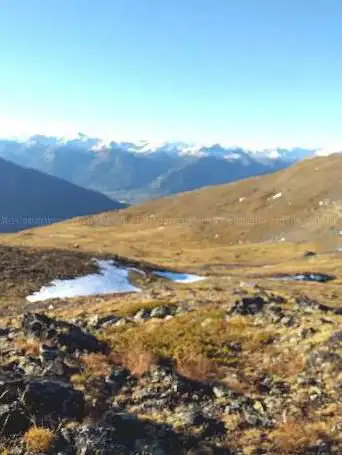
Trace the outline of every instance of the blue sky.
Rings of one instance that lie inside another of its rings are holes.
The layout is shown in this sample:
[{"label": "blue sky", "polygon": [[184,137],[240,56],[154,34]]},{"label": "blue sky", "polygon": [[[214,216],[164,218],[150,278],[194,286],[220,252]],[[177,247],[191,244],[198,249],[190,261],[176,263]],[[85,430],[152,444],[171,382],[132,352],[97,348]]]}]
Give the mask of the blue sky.
[{"label": "blue sky", "polygon": [[0,135],[20,135],[33,133],[72,134],[77,131],[115,139],[178,140],[259,146],[291,145],[326,147],[342,147],[342,0],[0,0]]}]

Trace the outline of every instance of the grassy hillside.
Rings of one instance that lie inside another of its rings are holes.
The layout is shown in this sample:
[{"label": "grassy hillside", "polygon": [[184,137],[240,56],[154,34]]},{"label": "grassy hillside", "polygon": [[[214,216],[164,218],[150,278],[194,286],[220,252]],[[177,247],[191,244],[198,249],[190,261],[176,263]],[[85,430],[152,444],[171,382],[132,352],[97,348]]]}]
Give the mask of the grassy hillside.
[{"label": "grassy hillside", "polygon": [[24,232],[8,237],[6,241],[17,245],[52,246],[67,248],[73,247],[75,243],[85,251],[112,252],[127,256],[150,259],[159,263],[167,262],[175,258],[179,264],[235,262],[268,262],[264,257],[269,254],[271,262],[281,256],[286,260],[296,256],[307,248],[314,248],[319,251],[334,252],[341,246],[339,231],[342,209],[342,184],[340,178],[342,170],[342,156],[334,155],[326,158],[308,159],[290,168],[273,174],[215,187],[211,187],[150,202],[116,212],[112,212],[90,217],[76,218],[68,222]]},{"label": "grassy hillside", "polygon": [[152,216],[156,216],[156,223],[166,227],[166,235],[171,235],[173,229],[177,230],[177,223],[185,223],[182,227],[184,232],[189,228],[188,238],[206,240],[214,243],[212,236],[222,243],[242,241],[248,242],[277,240],[281,236],[288,236],[289,239],[306,240],[310,234],[316,239],[321,239],[320,233],[323,229],[328,241],[330,227],[338,226],[342,212],[342,184],[340,179],[342,168],[342,155],[334,155],[326,158],[308,159],[287,169],[265,176],[252,178],[226,185],[207,188],[162,199],[138,206],[121,213],[120,215],[126,217],[128,222],[138,223],[141,216],[142,224],[153,224]]}]

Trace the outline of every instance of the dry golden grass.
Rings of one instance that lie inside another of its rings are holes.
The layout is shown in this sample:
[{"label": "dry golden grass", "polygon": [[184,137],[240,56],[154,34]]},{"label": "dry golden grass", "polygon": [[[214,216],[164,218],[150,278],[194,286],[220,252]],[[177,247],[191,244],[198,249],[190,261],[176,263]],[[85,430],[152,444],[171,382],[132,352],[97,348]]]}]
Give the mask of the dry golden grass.
[{"label": "dry golden grass", "polygon": [[33,338],[19,338],[15,340],[15,342],[16,346],[26,355],[32,356],[36,357],[39,356],[40,350],[40,342],[37,340]]},{"label": "dry golden grass", "polygon": [[[264,429],[254,428],[250,428],[239,434],[239,441],[238,446],[241,447],[244,455],[253,455],[255,452],[255,448],[259,446],[262,440],[262,437],[264,433]],[[240,422],[237,421],[237,425],[233,426],[232,429],[233,431]],[[279,453],[274,453],[274,455],[282,455]],[[229,419],[228,424],[229,426]],[[234,424],[234,418],[233,421]]]},{"label": "dry golden grass", "polygon": [[288,379],[296,376],[305,370],[307,362],[305,354],[299,351],[297,347],[292,347],[290,352],[284,352],[284,348],[277,346],[268,348],[263,353],[255,353],[247,359],[249,369],[256,375],[267,374],[272,376],[276,376],[282,379]]},{"label": "dry golden grass", "polygon": [[79,390],[84,390],[88,382],[89,381],[107,376],[111,373],[115,364],[113,357],[98,353],[92,353],[81,356],[82,371],[78,374],[74,374],[70,379],[71,383]]},{"label": "dry golden grass", "polygon": [[254,384],[248,384],[245,378],[241,379],[233,376],[226,372],[226,374],[221,378],[221,382],[226,385],[229,389],[237,393],[242,395],[245,394],[250,394],[250,393],[255,391],[253,385]]},{"label": "dry golden grass", "polygon": [[50,450],[53,439],[53,435],[52,431],[46,428],[34,426],[27,431],[24,436],[24,440],[26,444],[28,450],[33,453],[37,453],[46,452]]},{"label": "dry golden grass", "polygon": [[180,315],[169,321],[162,321],[157,324],[149,323],[138,326],[109,328],[104,331],[104,338],[118,355],[122,357],[129,356],[137,349],[150,353],[157,358],[168,359],[178,362],[178,366],[184,371],[186,362],[188,361],[188,374],[203,377],[205,372],[211,375],[212,371],[217,371],[216,367],[232,365],[241,360],[230,347],[230,343],[241,344],[242,348],[250,353],[257,351],[276,334],[273,330],[255,327],[250,319],[236,316],[229,321],[224,321],[224,312],[211,308],[209,304],[207,308]]},{"label": "dry golden grass", "polygon": [[223,423],[224,423],[229,432],[236,431],[241,423],[243,423],[243,419],[240,414],[230,414],[226,413],[222,418]]},{"label": "dry golden grass", "polygon": [[151,300],[153,301],[132,302],[134,303],[125,302],[125,303],[118,306],[116,310],[116,315],[122,317],[130,316],[134,316],[139,310],[143,309],[147,310],[151,310],[157,307],[162,306],[166,306],[170,304],[170,302],[165,301]]},{"label": "dry golden grass", "polygon": [[125,367],[135,376],[140,376],[149,371],[154,364],[155,366],[158,362],[158,359],[153,353],[142,348],[138,346],[133,346],[125,352],[120,353],[117,357],[118,361]]},{"label": "dry golden grass", "polygon": [[331,438],[331,431],[328,423],[322,422],[317,422],[313,423],[309,422],[303,422],[289,421],[289,422],[281,424],[277,429],[271,432],[269,436],[279,453],[288,454],[296,454],[300,450],[314,445],[317,441]]},{"label": "dry golden grass", "polygon": [[175,358],[177,372],[186,377],[193,380],[205,382],[211,379],[217,379],[223,375],[223,373],[215,362],[202,354],[191,352],[185,353],[183,352]]},{"label": "dry golden grass", "polygon": [[113,365],[110,358],[104,354],[94,353],[90,353],[81,357],[81,361],[85,370],[87,376],[94,377],[105,376],[109,375],[112,370]]}]

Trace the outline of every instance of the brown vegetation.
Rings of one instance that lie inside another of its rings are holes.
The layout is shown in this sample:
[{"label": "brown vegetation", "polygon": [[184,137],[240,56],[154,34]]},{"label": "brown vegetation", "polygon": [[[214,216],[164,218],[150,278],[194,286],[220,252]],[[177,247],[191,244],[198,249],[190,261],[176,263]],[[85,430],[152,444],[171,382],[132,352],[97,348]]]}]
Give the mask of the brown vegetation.
[{"label": "brown vegetation", "polygon": [[218,379],[223,373],[215,362],[204,355],[192,352],[186,353],[183,352],[182,354],[176,357],[176,370],[182,375],[190,379],[204,382],[213,379]]},{"label": "brown vegetation", "polygon": [[329,440],[331,435],[329,425],[323,422],[317,422],[313,423],[309,422],[302,422],[290,421],[280,425],[278,428],[270,433],[270,438],[273,442],[276,448],[280,453],[289,454],[296,454],[301,449],[312,446],[320,440]]},{"label": "brown vegetation", "polygon": [[124,367],[128,368],[134,376],[140,376],[149,371],[152,366],[158,364],[158,359],[152,352],[145,350],[141,347],[137,346],[133,346],[125,352],[123,352],[119,355],[117,357],[119,361]]},{"label": "brown vegetation", "polygon": [[111,373],[112,367],[111,362],[109,357],[103,354],[97,353],[90,353],[92,354],[82,355],[81,359],[86,375],[93,377],[96,376],[105,376]]},{"label": "brown vegetation", "polygon": [[38,340],[31,338],[20,338],[16,339],[16,344],[19,349],[26,355],[35,356],[35,357],[39,355],[40,349],[40,343]]},{"label": "brown vegetation", "polygon": [[53,438],[53,433],[47,428],[33,426],[27,431],[24,436],[24,440],[26,443],[28,450],[33,453],[37,453],[46,452],[50,449]]}]

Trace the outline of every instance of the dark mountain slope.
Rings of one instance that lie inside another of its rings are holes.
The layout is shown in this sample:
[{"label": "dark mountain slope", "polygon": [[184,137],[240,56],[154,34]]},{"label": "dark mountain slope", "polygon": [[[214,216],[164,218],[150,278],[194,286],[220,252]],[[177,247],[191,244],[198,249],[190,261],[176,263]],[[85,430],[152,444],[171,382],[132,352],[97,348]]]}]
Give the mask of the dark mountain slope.
[{"label": "dark mountain slope", "polygon": [[93,214],[126,207],[124,204],[114,201],[99,193],[81,188],[64,180],[30,169],[21,167],[0,158],[0,232],[13,232],[30,227],[47,224],[77,216]]},{"label": "dark mountain slope", "polygon": [[161,194],[165,196],[169,194],[181,193],[187,191],[191,191],[203,187],[228,183],[249,177],[267,173],[278,169],[284,166],[275,162],[273,166],[269,165],[267,166],[249,157],[237,160],[229,160],[216,157],[203,157],[199,159],[190,161],[180,168],[176,169],[171,169],[168,173],[163,175],[154,182],[152,186]]}]

